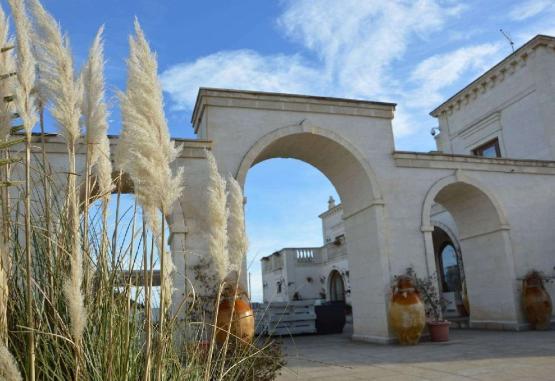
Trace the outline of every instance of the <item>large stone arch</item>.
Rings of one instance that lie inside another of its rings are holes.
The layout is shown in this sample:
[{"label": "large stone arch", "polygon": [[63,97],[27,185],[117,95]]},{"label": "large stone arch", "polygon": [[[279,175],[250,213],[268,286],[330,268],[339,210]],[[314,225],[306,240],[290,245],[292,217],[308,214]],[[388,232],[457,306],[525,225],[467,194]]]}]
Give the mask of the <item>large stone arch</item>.
[{"label": "large stone arch", "polygon": [[276,129],[259,138],[246,152],[242,157],[236,175],[237,180],[244,186],[248,170],[257,163],[274,158],[294,158],[310,164],[322,172],[336,188],[343,205],[347,247],[349,255],[351,298],[353,306],[354,337],[358,339],[382,342],[390,341],[387,313],[389,282],[389,262],[386,243],[384,205],[380,188],[375,173],[363,154],[353,144],[339,134],[327,129],[306,122]]},{"label": "large stone arch", "polygon": [[[383,204],[382,194],[375,174],[371,166],[355,146],[345,138],[334,132],[305,122],[304,123],[279,128],[263,136],[254,144],[250,148],[243,157],[237,171],[236,178],[240,184],[244,186],[248,170],[256,164],[265,160],[278,157],[298,159],[312,165],[322,171],[338,189],[342,184],[341,179],[332,179],[338,176],[330,166],[335,166],[337,172],[342,171],[346,168],[353,168],[357,172],[350,174],[358,177],[363,188],[357,187],[356,192],[359,199],[352,205],[348,205],[349,201],[341,194],[341,190],[337,189],[342,201],[344,209],[352,206],[351,214],[357,210],[377,204]],[[317,148],[329,147],[331,145],[338,149],[339,156],[323,150],[318,152]],[[342,166],[337,162],[338,158],[350,160],[348,165]],[[314,143],[318,146],[310,146],[311,149],[306,149],[309,143]],[[336,161],[335,163],[324,163],[325,159]],[[297,147],[291,147],[295,145],[304,145],[304,150]]]},{"label": "large stone arch", "polygon": [[431,274],[437,270],[432,265],[434,252],[432,240],[433,225],[430,216],[431,208],[434,203],[439,203],[451,214],[457,226],[459,242],[465,268],[470,309],[470,326],[506,329],[519,329],[520,317],[515,267],[510,236],[510,227],[502,205],[493,192],[477,180],[459,171],[453,175],[440,179],[428,190],[422,206],[422,224],[421,229],[424,235],[426,255],[429,266],[428,270]]}]

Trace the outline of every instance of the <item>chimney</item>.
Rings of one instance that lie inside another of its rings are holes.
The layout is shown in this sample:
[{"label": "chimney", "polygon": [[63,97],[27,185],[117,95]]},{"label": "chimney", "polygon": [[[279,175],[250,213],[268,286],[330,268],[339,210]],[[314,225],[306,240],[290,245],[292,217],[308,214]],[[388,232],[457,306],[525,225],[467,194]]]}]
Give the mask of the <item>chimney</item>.
[{"label": "chimney", "polygon": [[328,202],[328,210],[329,210],[335,207],[336,205],[334,198],[331,196],[330,195]]}]

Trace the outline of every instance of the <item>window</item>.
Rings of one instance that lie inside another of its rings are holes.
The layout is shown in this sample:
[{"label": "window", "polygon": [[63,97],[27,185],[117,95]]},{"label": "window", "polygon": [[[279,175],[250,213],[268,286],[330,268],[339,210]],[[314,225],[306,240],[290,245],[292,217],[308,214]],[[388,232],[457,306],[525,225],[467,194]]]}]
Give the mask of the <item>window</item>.
[{"label": "window", "polygon": [[277,282],[277,292],[278,294],[282,292],[282,282]]},{"label": "window", "polygon": [[488,157],[493,158],[497,157],[501,157],[499,142],[497,138],[487,142],[472,150],[472,153],[477,156]]}]

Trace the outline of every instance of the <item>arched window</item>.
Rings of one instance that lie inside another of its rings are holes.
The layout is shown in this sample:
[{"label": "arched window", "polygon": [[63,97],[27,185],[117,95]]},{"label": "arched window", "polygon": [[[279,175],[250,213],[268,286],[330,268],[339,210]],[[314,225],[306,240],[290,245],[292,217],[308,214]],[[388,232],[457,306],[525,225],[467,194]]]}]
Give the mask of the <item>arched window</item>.
[{"label": "arched window", "polygon": [[330,301],[345,301],[345,289],[343,280],[341,275],[338,271],[334,270],[330,275]]}]

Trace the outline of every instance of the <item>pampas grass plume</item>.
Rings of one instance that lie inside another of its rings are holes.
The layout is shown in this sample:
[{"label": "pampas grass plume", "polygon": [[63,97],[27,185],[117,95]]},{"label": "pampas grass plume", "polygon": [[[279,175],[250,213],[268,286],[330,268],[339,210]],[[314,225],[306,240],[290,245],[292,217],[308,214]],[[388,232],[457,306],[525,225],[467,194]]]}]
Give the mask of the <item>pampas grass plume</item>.
[{"label": "pampas grass plume", "polygon": [[90,151],[90,164],[93,168],[93,173],[96,175],[99,192],[104,198],[109,198],[111,192],[113,188],[112,181],[112,166],[110,158],[110,144],[107,136],[108,124],[107,120],[108,116],[107,108],[104,97],[104,76],[103,71],[104,61],[102,36],[103,32],[103,26],[98,31],[89,52],[88,60],[82,72],[82,79],[84,90],[82,106],[83,122],[87,132],[86,136]]},{"label": "pampas grass plume", "polygon": [[73,338],[78,345],[82,338],[86,320],[86,316],[81,289],[81,285],[83,278],[83,256],[79,231],[79,214],[75,175],[75,146],[80,134],[79,119],[80,121],[83,90],[81,77],[75,78],[71,51],[68,38],[62,35],[59,25],[53,17],[46,11],[38,0],[30,0],[35,29],[34,40],[36,47],[39,67],[41,75],[40,80],[41,94],[45,95],[51,104],[50,111],[53,117],[57,122],[65,138],[68,151],[69,172],[68,181],[68,202],[70,227],[72,234],[72,241],[69,248],[71,256],[71,270],[70,279],[63,285],[71,321],[71,331]]},{"label": "pampas grass plume", "polygon": [[0,345],[0,379],[7,381],[22,381],[22,378],[17,366],[13,357],[9,351],[2,342]]},{"label": "pampas grass plume", "polygon": [[214,155],[207,149],[206,154],[208,162],[208,174],[207,201],[209,229],[208,234],[208,239],[209,255],[220,282],[226,278],[229,268],[228,246],[227,225],[228,215],[226,189],[226,180],[220,175]]},{"label": "pampas grass plume", "polygon": [[53,17],[46,11],[38,0],[29,0],[34,21],[35,32],[33,37],[36,48],[36,54],[40,72],[39,84],[41,93],[52,103],[50,110],[53,117],[57,121],[62,133],[69,144],[75,144],[80,135],[79,121],[81,114],[80,108],[82,103],[83,89],[81,80],[75,78],[71,51],[68,37],[62,34],[59,25]]},{"label": "pampas grass plume", "polygon": [[229,176],[227,181],[228,191],[228,203],[229,213],[227,225],[228,239],[229,265],[229,270],[232,271],[240,272],[246,253],[248,245],[245,228],[244,205],[244,200],[242,191],[240,185],[235,178]]},{"label": "pampas grass plume", "polygon": [[[8,96],[13,95],[13,82],[10,75],[15,71],[15,65],[13,53],[12,49],[0,53],[0,74],[2,77],[0,80],[0,100],[2,100]],[[0,139],[4,139],[10,134],[13,109],[13,103],[3,101],[0,105]],[[5,48],[12,45],[13,41],[10,37],[8,19],[0,5],[0,47]]]},{"label": "pampas grass plume", "polygon": [[15,106],[21,118],[24,130],[29,138],[33,128],[37,121],[37,117],[34,98],[32,91],[35,85],[35,60],[31,51],[30,40],[31,42],[31,29],[30,22],[26,14],[24,5],[22,0],[8,0],[14,21],[16,32],[17,68],[17,84],[14,89],[15,97]]},{"label": "pampas grass plume", "polygon": [[[78,343],[81,341],[86,323],[87,315],[84,305],[84,298],[81,289],[81,285],[83,277],[83,256],[80,245],[77,245],[72,248],[73,252],[71,256],[71,275],[69,279],[65,281],[63,291],[68,307],[71,324],[70,328],[73,339]],[[74,231],[71,233],[76,235],[75,242],[80,242],[80,236],[79,231]]]},{"label": "pampas grass plume", "polygon": [[[119,94],[123,122],[123,126],[116,152],[116,163],[119,169],[129,174],[135,186],[134,191],[149,226],[157,237],[161,236],[160,212],[162,212],[161,218],[165,218],[164,214],[168,213],[173,203],[180,197],[183,187],[183,169],[174,174],[171,167],[172,162],[176,159],[180,151],[171,140],[164,113],[163,95],[157,72],[157,57],[151,50],[138,21],[135,19],[135,36],[129,38],[130,52],[127,64],[128,68],[127,91]],[[170,275],[174,271],[171,255],[165,248],[161,239],[157,239],[163,259],[161,263],[162,293],[161,315],[171,302],[173,287]]]},{"label": "pampas grass plume", "polygon": [[150,227],[155,231],[159,231],[158,210],[168,212],[173,203],[178,199],[182,191],[183,173],[181,169],[174,175],[170,165],[177,157],[180,151],[170,139],[169,133],[163,107],[162,89],[157,74],[157,64],[156,55],[151,51],[143,32],[137,20],[135,20],[135,37],[130,37],[130,53],[127,64],[128,70],[127,91],[119,94],[123,122],[123,126],[116,152],[116,163],[118,168],[128,173],[135,184],[135,192],[139,202],[142,207]]}]

